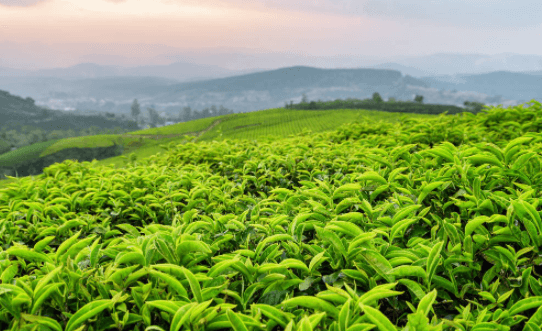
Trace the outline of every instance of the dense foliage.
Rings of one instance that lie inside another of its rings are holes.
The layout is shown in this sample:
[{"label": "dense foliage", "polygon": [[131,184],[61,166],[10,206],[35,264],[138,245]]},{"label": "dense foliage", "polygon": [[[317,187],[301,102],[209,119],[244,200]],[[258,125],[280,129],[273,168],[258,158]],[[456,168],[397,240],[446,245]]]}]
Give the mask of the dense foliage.
[{"label": "dense foliage", "polygon": [[540,206],[542,154],[542,106],[534,100],[529,108],[492,109],[481,113],[387,122],[360,122],[330,133],[304,134],[281,140],[201,142],[170,146],[167,154],[117,169],[69,161],[47,167],[42,177],[20,179],[0,192],[0,328],[8,330],[338,330],[539,330],[542,323],[542,293],[541,268],[542,224]]}]

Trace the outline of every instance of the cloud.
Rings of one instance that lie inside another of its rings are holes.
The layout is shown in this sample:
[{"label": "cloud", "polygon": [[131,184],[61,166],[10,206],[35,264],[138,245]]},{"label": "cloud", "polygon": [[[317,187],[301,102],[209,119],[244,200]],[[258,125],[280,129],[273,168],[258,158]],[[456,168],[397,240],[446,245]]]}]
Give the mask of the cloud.
[{"label": "cloud", "polygon": [[[0,6],[5,5],[3,6],[20,7],[29,7],[35,5],[39,3],[50,1],[51,0],[0,0]],[[128,1],[126,0],[103,0],[105,1],[115,3],[120,3]]]},{"label": "cloud", "polygon": [[422,20],[444,25],[476,27],[523,27],[534,26],[542,24],[542,0],[516,0],[512,1],[494,0],[398,0],[322,0],[316,1],[294,0],[255,0],[251,1],[243,0],[161,0],[165,2],[184,4],[197,4],[211,6],[232,6],[240,8],[260,7],[261,8],[291,10],[307,12],[319,12],[346,16],[375,17],[394,19]]},{"label": "cloud", "polygon": [[443,24],[460,26],[495,27],[519,27],[536,26],[541,24],[542,4],[539,0],[519,0],[513,1],[491,0],[456,0],[452,1],[446,0],[435,0],[431,1],[419,0],[365,0],[360,6],[363,13],[369,16],[425,20],[439,22]]},{"label": "cloud", "polygon": [[271,6],[274,3],[299,9],[325,11],[341,15],[378,17],[394,19],[406,19],[431,21],[445,25],[488,27],[519,27],[534,26],[542,24],[542,2],[538,0],[517,0],[513,1],[491,0],[434,0],[430,1],[424,0],[325,0],[309,3],[300,3],[300,1],[280,0],[260,0]]},{"label": "cloud", "polygon": [[32,6],[37,4],[49,0],[0,0],[0,5],[10,6],[17,7],[25,7]]}]

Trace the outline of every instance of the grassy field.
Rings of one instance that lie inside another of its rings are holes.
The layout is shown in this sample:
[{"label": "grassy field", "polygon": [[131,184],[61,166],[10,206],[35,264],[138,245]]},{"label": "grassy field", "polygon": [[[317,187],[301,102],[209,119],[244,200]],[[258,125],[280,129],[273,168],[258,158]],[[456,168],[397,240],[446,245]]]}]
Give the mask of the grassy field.
[{"label": "grassy field", "polygon": [[[344,331],[490,331],[538,331],[542,322],[542,174],[542,125],[533,119],[542,117],[542,104],[536,103],[528,107],[494,108],[481,114],[393,119],[382,121],[364,120],[327,131],[325,126],[311,125],[321,132],[263,140],[260,131],[245,139],[231,138],[186,142],[159,155],[118,168],[70,161],[46,167],[43,175],[18,179],[0,189],[0,330],[125,330]],[[291,118],[307,118],[306,123],[328,121],[325,113],[316,121],[313,113],[282,114],[271,110],[252,122],[241,116],[223,123],[251,125],[282,117],[287,129],[271,130],[277,137],[310,128]]]}]

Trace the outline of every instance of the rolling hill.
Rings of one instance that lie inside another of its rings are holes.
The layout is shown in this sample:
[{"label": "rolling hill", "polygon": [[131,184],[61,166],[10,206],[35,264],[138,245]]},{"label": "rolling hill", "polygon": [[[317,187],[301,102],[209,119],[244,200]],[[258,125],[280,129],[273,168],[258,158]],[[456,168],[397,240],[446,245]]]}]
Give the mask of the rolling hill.
[{"label": "rolling hill", "polygon": [[137,128],[136,122],[129,121],[97,115],[80,115],[57,110],[46,109],[36,105],[34,99],[30,98],[24,98],[10,94],[9,92],[0,90],[0,127],[11,128],[20,128],[28,126],[48,131],[51,130],[82,130],[94,125],[100,128],[112,128],[116,127],[127,128]]}]

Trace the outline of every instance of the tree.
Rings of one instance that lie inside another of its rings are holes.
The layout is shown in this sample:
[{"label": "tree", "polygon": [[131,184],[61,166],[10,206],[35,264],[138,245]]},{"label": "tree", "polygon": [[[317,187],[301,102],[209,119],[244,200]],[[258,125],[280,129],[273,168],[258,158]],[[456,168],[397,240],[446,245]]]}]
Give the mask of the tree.
[{"label": "tree", "polygon": [[396,99],[393,97],[389,97],[388,100],[388,102],[392,103],[396,102]]},{"label": "tree", "polygon": [[9,151],[10,151],[11,147],[10,145],[7,141],[0,139],[0,154],[5,153]]},{"label": "tree", "polygon": [[140,105],[139,104],[137,100],[138,99],[134,99],[134,100],[131,106],[131,114],[133,118],[137,121],[138,119],[138,117],[141,113]]},{"label": "tree", "polygon": [[154,108],[150,107],[147,108],[149,115],[150,119],[150,123],[151,127],[156,127],[156,125],[159,121],[159,116],[157,112]]},{"label": "tree", "polygon": [[192,117],[192,111],[190,107],[189,106],[182,108],[182,114],[181,116],[183,121],[190,121]]},{"label": "tree", "polygon": [[383,99],[378,92],[374,92],[376,93],[373,93],[372,100],[376,102],[383,102]]},{"label": "tree", "polygon": [[472,112],[476,113],[481,111],[483,109],[484,105],[483,103],[466,101],[465,100],[464,104],[469,111]]},{"label": "tree", "polygon": [[217,115],[227,115],[229,112],[229,110],[222,105],[220,105],[217,111]]},{"label": "tree", "polygon": [[308,99],[305,93],[304,94],[303,92],[302,97],[301,103],[307,103],[308,101]]},{"label": "tree", "polygon": [[192,112],[192,115],[191,120],[199,119],[203,117],[201,117],[201,112],[196,109],[195,108]]},{"label": "tree", "polygon": [[35,132],[34,131],[31,135],[30,142],[30,144],[34,144],[39,142],[40,140],[40,139],[37,133]]},{"label": "tree", "polygon": [[416,95],[414,101],[421,104],[422,102],[423,104],[423,98],[425,98],[421,95]]}]

